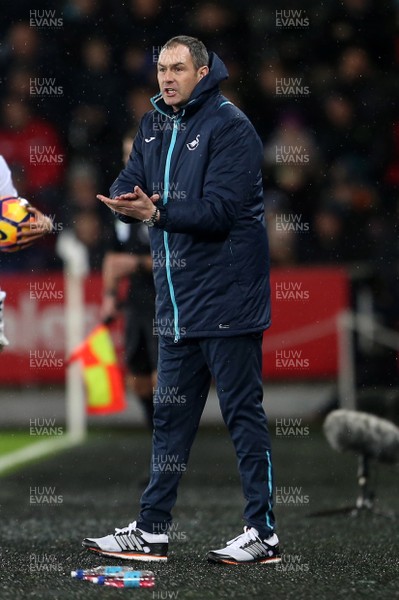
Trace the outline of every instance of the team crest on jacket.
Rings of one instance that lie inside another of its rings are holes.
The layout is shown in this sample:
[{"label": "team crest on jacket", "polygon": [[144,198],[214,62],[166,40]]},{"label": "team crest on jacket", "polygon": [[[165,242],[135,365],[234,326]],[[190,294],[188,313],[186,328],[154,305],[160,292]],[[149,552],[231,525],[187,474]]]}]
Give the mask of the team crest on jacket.
[{"label": "team crest on jacket", "polygon": [[199,143],[200,134],[198,134],[195,139],[188,143],[186,145],[188,149],[188,150],[193,151],[198,147]]}]

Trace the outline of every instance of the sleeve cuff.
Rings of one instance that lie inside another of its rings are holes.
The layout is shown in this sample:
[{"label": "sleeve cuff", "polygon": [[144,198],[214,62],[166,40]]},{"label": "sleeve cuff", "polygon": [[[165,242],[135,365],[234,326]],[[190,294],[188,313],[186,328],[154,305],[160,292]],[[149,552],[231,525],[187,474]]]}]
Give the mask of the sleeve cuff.
[{"label": "sleeve cuff", "polygon": [[123,214],[114,212],[115,216],[121,221],[125,223],[132,224],[141,222],[140,220],[124,215]]},{"label": "sleeve cuff", "polygon": [[158,208],[160,214],[160,218],[159,219],[154,225],[156,227],[161,229],[165,229],[167,223],[168,217],[168,215],[167,206],[161,203],[156,203],[156,207]]}]

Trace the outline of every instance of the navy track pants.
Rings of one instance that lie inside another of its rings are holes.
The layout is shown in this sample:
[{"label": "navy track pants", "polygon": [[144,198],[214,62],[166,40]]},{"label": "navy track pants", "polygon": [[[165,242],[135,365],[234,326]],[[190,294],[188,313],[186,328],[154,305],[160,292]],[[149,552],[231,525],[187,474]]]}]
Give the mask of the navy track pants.
[{"label": "navy track pants", "polygon": [[244,519],[247,525],[255,527],[263,539],[274,533],[275,521],[272,509],[273,474],[270,441],[266,416],[262,406],[263,390],[261,373],[262,361],[262,333],[231,337],[184,339],[176,343],[171,338],[159,337],[158,379],[157,389],[154,395],[154,425],[151,472],[151,479],[141,498],[141,509],[137,526],[147,532],[156,533],[166,532],[172,521],[171,511],[176,501],[178,484],[181,476],[186,470],[190,451],[208,395],[212,375],[215,380],[222,414],[235,448],[244,496],[246,500]]}]

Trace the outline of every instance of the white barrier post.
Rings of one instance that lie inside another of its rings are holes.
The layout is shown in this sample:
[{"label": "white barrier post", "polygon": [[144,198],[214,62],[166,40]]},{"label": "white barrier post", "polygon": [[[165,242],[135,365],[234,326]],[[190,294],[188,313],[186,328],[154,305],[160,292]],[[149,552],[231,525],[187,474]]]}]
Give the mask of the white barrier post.
[{"label": "white barrier post", "polygon": [[[86,248],[80,243],[68,231],[58,238],[57,251],[64,261],[65,301],[65,333],[66,357],[83,341],[85,333],[85,321],[84,278],[89,270],[87,252]],[[68,435],[76,441],[83,440],[87,432],[86,405],[80,366],[76,361],[68,366],[66,374],[66,423]]]},{"label": "white barrier post", "polygon": [[356,383],[355,362],[353,336],[353,314],[349,311],[343,311],[337,317],[338,349],[338,395],[340,407],[350,410],[356,410]]}]

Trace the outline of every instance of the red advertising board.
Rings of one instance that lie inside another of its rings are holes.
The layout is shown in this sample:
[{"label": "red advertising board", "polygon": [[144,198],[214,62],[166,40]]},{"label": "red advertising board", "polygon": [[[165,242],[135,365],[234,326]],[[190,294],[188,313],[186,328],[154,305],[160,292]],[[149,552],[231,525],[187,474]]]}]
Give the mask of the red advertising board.
[{"label": "red advertising board", "polygon": [[[64,279],[62,273],[51,273],[44,275],[26,274],[1,276],[1,287],[7,294],[5,305],[5,333],[11,344],[0,355],[0,384],[64,382],[66,360],[65,351]],[[87,333],[99,323],[99,312],[101,296],[101,276],[97,274],[88,276],[85,283],[85,328]],[[120,333],[117,337],[117,342],[120,342]]]},{"label": "red advertising board", "polygon": [[347,273],[341,268],[313,268],[275,269],[271,273],[272,327],[264,334],[263,347],[263,371],[266,379],[305,379],[334,377],[337,373],[338,364],[337,331],[336,327],[337,315],[349,306],[349,285]]},{"label": "red advertising board", "polygon": [[[348,305],[349,297],[347,276],[343,270],[322,268],[318,269],[273,269],[271,280],[272,298],[272,326],[264,335],[263,354],[264,375],[268,379],[306,379],[332,377],[337,373],[337,341],[335,327],[336,315]],[[0,354],[0,384],[18,384],[63,382],[65,373],[65,351],[64,282],[62,273],[39,275],[31,274],[1,276],[1,288],[7,292],[5,307],[5,332],[11,344]],[[101,277],[96,274],[87,278],[85,285],[86,334],[98,324],[101,293]],[[121,327],[115,331],[116,346],[121,349],[122,344]]]}]

